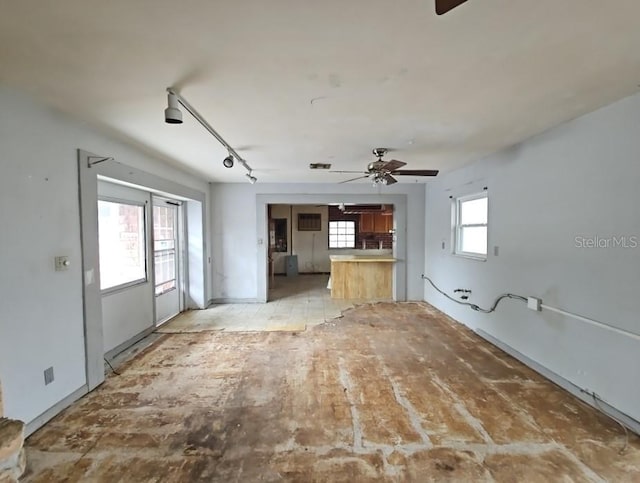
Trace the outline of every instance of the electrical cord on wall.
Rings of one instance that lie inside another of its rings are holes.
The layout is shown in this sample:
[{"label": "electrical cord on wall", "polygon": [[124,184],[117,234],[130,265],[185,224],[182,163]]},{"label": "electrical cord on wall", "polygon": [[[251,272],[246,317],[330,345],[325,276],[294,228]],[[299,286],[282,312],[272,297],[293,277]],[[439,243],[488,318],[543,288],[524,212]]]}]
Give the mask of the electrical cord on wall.
[{"label": "electrical cord on wall", "polygon": [[629,439],[629,435],[627,427],[623,423],[608,412],[603,409],[599,402],[601,401],[604,402],[600,396],[593,391],[589,391],[585,389],[580,389],[582,393],[584,393],[592,397],[594,404],[600,411],[611,419],[619,425],[620,425],[624,432],[625,436],[625,441],[623,446],[618,452],[619,455],[624,455],[628,449]]},{"label": "electrical cord on wall", "polygon": [[475,304],[468,302],[464,302],[456,299],[452,297],[438,287],[436,285],[430,278],[423,274],[421,279],[427,280],[431,284],[434,289],[447,298],[452,301],[456,303],[470,307],[472,310],[484,313],[491,313],[495,311],[500,301],[505,298],[508,298],[522,301],[526,303],[528,299],[526,297],[515,294],[507,293],[501,295],[496,299],[494,303],[490,309],[484,309]]}]

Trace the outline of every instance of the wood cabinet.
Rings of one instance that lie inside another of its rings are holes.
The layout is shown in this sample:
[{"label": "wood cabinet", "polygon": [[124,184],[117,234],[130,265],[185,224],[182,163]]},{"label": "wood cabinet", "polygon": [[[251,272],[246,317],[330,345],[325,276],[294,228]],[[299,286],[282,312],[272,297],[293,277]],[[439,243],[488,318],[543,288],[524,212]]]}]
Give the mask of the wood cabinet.
[{"label": "wood cabinet", "polygon": [[379,233],[388,233],[393,227],[393,216],[380,213],[374,217],[374,232]]},{"label": "wood cabinet", "polygon": [[364,213],[360,215],[359,233],[388,233],[393,227],[393,217],[391,214],[375,213]]},{"label": "wood cabinet", "polygon": [[364,213],[360,215],[359,231],[362,233],[369,233],[374,232],[374,219],[375,213]]}]

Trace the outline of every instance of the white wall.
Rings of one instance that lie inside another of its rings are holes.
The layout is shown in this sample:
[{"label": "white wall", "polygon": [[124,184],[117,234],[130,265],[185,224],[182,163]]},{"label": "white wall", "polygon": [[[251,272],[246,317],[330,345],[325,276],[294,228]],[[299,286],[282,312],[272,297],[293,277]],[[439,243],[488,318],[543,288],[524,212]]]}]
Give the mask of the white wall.
[{"label": "white wall", "polygon": [[[258,195],[277,195],[279,199],[273,204],[311,204],[326,204],[328,195],[336,203],[347,201],[344,197],[353,197],[349,202],[357,202],[394,204],[388,196],[405,195],[407,210],[406,231],[397,233],[406,243],[407,256],[399,263],[406,264],[406,297],[411,300],[423,300],[423,286],[420,277],[424,263],[424,185],[415,183],[399,183],[393,186],[374,188],[369,184],[266,184],[259,181],[254,185],[248,184],[220,183],[211,185],[211,197],[213,288],[213,300],[254,300],[259,298],[257,278],[258,274],[258,251],[265,249],[261,243],[269,243],[257,230],[257,216],[266,219],[266,213],[256,214],[256,200]],[[322,200],[323,203],[301,202],[302,198]],[[294,240],[294,253],[297,248]]]},{"label": "white wall", "polygon": [[[184,201],[187,224],[187,245],[186,250],[187,254],[188,264],[185,276],[188,281],[188,290],[186,296],[186,309],[194,309],[206,307],[210,296],[210,267],[207,260],[201,259],[205,256],[208,257],[210,243],[207,242],[210,238],[208,219],[204,225],[199,221],[203,219],[203,206],[201,202],[190,200]],[[203,274],[202,266],[207,267]],[[208,248],[202,251],[203,246]]]},{"label": "white wall", "polygon": [[[0,86],[0,102],[4,113],[0,118],[0,196],[0,262],[0,377],[3,387],[6,416],[29,422],[84,385],[86,381],[83,330],[82,286],[78,191],[77,148],[83,148],[107,156],[113,156],[121,161],[202,191],[208,192],[208,183],[171,167],[136,149],[113,140],[13,90]],[[68,255],[72,264],[68,271],[55,273],[53,261],[55,255]],[[55,382],[44,386],[43,370],[50,366],[54,366]]]},{"label": "white wall", "polygon": [[[640,95],[636,95],[549,131],[522,144],[442,177],[426,189],[426,273],[448,293],[457,288],[473,289],[471,301],[484,307],[489,306],[497,295],[506,292],[541,297],[545,304],[565,309],[640,334],[637,301],[640,284],[640,248],[576,248],[575,236],[637,236],[640,243],[640,189]],[[576,385],[595,392],[611,405],[640,421],[640,386],[637,375],[640,364],[640,342],[548,311],[538,313],[528,310],[521,302],[505,300],[492,315],[481,314],[448,301],[425,284],[425,299],[456,319],[475,329],[481,329]],[[485,185],[489,189],[489,257],[485,263],[450,255],[450,197],[480,191]],[[499,256],[492,256],[494,246],[499,246]],[[443,239],[447,248],[440,249]]]},{"label": "white wall", "polygon": [[[291,208],[293,212],[292,253],[298,257],[298,269],[300,273],[330,272],[330,263],[328,245],[328,206],[302,205],[295,205]],[[298,215],[301,213],[316,213],[321,215],[321,231],[299,231],[298,226]]]}]

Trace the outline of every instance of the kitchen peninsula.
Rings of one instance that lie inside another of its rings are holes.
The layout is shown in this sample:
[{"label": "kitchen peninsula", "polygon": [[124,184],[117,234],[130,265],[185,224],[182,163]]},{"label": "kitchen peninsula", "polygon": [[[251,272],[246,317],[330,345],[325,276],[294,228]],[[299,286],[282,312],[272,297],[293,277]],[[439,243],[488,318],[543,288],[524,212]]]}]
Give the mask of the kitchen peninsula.
[{"label": "kitchen peninsula", "polygon": [[384,299],[389,300],[393,299],[393,265],[397,260],[390,255],[331,255],[331,297],[338,299]]}]

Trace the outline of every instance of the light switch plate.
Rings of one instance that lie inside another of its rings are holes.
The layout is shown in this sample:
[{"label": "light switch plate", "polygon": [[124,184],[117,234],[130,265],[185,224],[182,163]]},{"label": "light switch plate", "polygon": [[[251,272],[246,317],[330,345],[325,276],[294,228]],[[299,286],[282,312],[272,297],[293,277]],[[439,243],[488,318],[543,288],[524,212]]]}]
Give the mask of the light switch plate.
[{"label": "light switch plate", "polygon": [[55,259],[55,270],[58,271],[67,271],[70,265],[69,257],[67,256],[56,256]]}]

